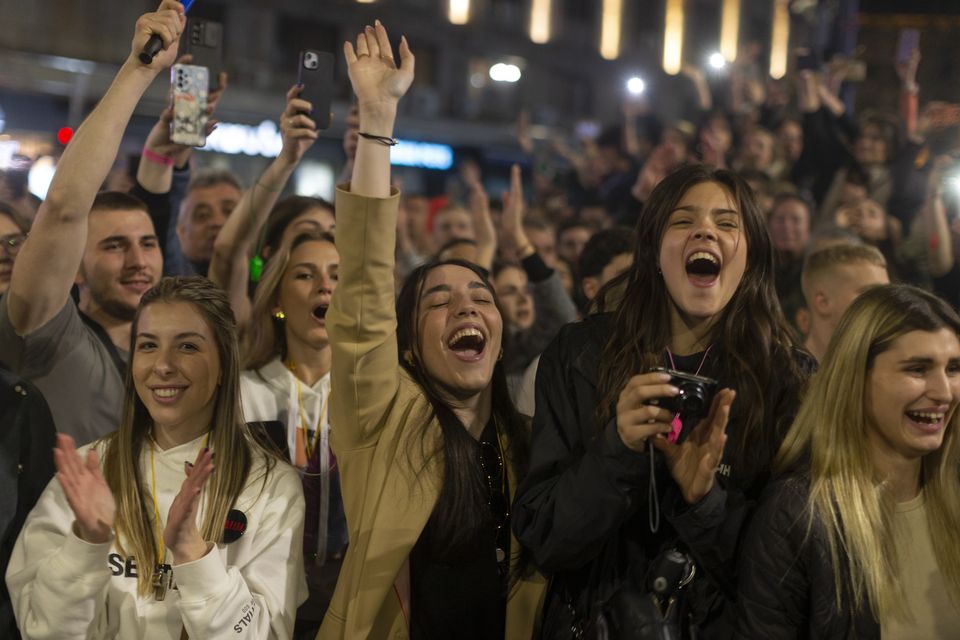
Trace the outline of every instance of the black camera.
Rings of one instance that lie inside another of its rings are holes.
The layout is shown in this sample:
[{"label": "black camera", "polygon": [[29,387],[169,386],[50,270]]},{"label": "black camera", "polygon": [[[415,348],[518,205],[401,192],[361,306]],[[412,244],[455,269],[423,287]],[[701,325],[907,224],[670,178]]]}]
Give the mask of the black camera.
[{"label": "black camera", "polygon": [[678,388],[679,392],[676,396],[656,399],[655,404],[675,414],[679,414],[682,419],[702,419],[708,415],[718,384],[716,380],[709,378],[664,368],[654,368],[652,372],[669,374],[671,378],[669,384]]}]

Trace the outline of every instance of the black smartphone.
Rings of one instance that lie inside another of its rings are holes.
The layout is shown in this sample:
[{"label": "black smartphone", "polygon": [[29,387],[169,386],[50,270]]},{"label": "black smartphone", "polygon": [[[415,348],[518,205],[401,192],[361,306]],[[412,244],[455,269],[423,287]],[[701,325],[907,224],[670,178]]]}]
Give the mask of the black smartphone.
[{"label": "black smartphone", "polygon": [[187,52],[193,56],[191,65],[207,67],[209,74],[209,90],[217,89],[220,74],[224,65],[223,36],[223,25],[218,22],[197,18],[190,18],[187,25]]},{"label": "black smartphone", "polygon": [[333,80],[334,58],[332,53],[315,50],[305,50],[300,52],[298,68],[297,80],[303,87],[299,97],[311,103],[313,110],[313,114],[308,114],[315,122],[319,131],[330,127],[330,111],[333,89]]}]

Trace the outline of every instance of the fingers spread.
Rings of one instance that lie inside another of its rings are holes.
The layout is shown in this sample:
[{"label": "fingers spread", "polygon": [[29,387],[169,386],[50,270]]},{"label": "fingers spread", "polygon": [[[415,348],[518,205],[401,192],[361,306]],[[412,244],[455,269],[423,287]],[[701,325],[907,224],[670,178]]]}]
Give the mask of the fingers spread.
[{"label": "fingers spread", "polygon": [[411,73],[413,73],[415,69],[415,58],[409,47],[408,43],[404,35],[401,39],[399,50],[401,61],[402,69]]},{"label": "fingers spread", "polygon": [[376,58],[381,57],[381,49],[376,32],[373,27],[367,25],[364,30],[365,34],[369,53],[371,57]]},{"label": "fingers spread", "polygon": [[356,52],[357,58],[370,55],[370,52],[366,36],[363,32],[357,35],[357,41]]},{"label": "fingers spread", "polygon": [[392,48],[389,41],[388,35],[386,30],[380,21],[376,19],[375,26],[375,35],[378,45],[379,51],[379,55],[386,60],[393,60]]},{"label": "fingers spread", "polygon": [[343,46],[344,56],[348,64],[352,64],[357,61],[357,57],[352,42],[346,41]]}]

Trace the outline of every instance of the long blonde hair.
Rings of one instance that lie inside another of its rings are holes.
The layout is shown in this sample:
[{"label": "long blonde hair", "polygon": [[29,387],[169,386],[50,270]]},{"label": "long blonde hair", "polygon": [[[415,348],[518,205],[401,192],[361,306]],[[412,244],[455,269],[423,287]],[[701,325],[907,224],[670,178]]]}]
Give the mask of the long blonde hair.
[{"label": "long blonde hair", "polygon": [[[781,473],[810,461],[810,483],[808,535],[815,525],[822,526],[830,553],[835,581],[837,606],[841,607],[847,584],[855,607],[868,603],[875,618],[880,619],[880,613],[906,619],[902,587],[897,575],[899,556],[893,529],[894,500],[875,471],[866,442],[869,428],[865,395],[875,357],[889,349],[896,339],[915,330],[931,332],[946,328],[960,335],[960,318],[946,303],[925,291],[905,285],[888,285],[874,288],[861,295],[843,317],[830,342],[826,358],[812,379],[806,396],[778,454],[774,468]],[[924,489],[927,519],[938,565],[945,578],[953,601],[960,604],[960,550],[954,538],[960,529],[960,414],[955,409],[948,417],[942,447],[924,456],[921,479]]]},{"label": "long blonde hair", "polygon": [[250,323],[242,338],[242,365],[244,370],[261,368],[277,357],[286,358],[286,337],[283,321],[274,317],[274,310],[278,304],[282,280],[295,249],[306,242],[328,242],[335,245],[333,235],[321,232],[306,232],[296,236],[290,243],[281,246],[275,255],[271,258],[254,294]]},{"label": "long blonde hair", "polygon": [[216,394],[214,416],[209,436],[209,446],[217,453],[216,468],[207,485],[203,522],[200,527],[202,537],[209,542],[221,542],[227,514],[247,483],[255,456],[264,459],[264,482],[275,460],[255,441],[243,420],[239,392],[239,361],[235,318],[226,294],[204,277],[177,277],[163,279],[142,297],[131,330],[130,362],[125,377],[125,399],[120,429],[105,438],[106,446],[103,464],[105,478],[117,502],[115,522],[118,549],[123,555],[134,555],[138,569],[138,592],[144,596],[150,588],[153,567],[158,561],[155,555],[157,546],[153,516],[153,497],[143,489],[145,484],[140,468],[142,451],[147,444],[153,424],[150,414],[135,390],[132,373],[138,323],[143,310],[151,304],[187,302],[200,314],[213,333],[219,354],[221,380]]}]

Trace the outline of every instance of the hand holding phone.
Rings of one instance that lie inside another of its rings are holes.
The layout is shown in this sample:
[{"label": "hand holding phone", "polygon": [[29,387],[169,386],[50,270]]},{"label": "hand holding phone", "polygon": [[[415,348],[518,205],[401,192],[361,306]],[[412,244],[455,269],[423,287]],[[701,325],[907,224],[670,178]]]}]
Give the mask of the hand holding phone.
[{"label": "hand holding phone", "polygon": [[299,98],[310,103],[312,110],[308,115],[315,121],[317,129],[322,130],[329,128],[330,124],[330,107],[332,99],[334,58],[331,53],[312,49],[302,51],[299,57],[297,81],[301,88]]},{"label": "hand holding phone", "polygon": [[902,29],[899,33],[897,47],[896,62],[900,64],[905,64],[909,62],[915,51],[919,49],[919,44],[920,32],[916,29]]},{"label": "hand holding phone", "polygon": [[209,76],[206,67],[182,64],[175,64],[171,70],[171,78],[173,93],[173,117],[170,138],[172,142],[183,145],[199,147],[206,144],[207,107]]},{"label": "hand holding phone", "polygon": [[310,103],[300,98],[303,88],[296,84],[287,92],[287,104],[280,120],[280,127],[283,140],[283,144],[280,156],[291,164],[298,164],[305,153],[316,140],[318,136],[316,122],[307,114],[311,107]]}]

